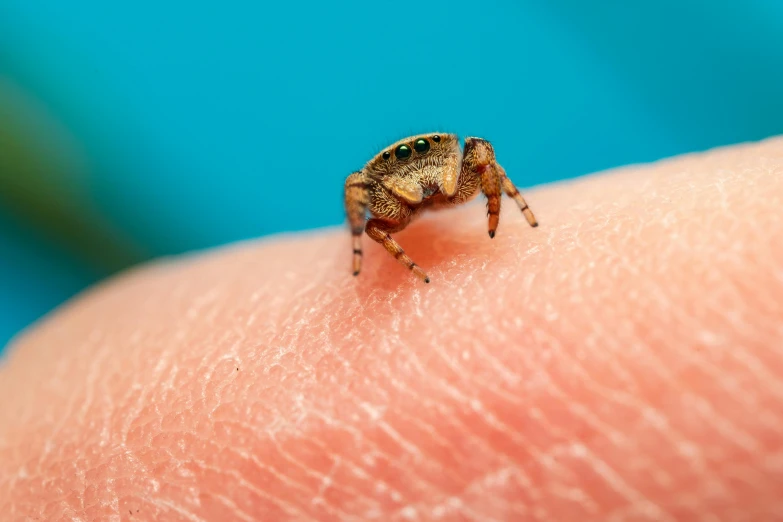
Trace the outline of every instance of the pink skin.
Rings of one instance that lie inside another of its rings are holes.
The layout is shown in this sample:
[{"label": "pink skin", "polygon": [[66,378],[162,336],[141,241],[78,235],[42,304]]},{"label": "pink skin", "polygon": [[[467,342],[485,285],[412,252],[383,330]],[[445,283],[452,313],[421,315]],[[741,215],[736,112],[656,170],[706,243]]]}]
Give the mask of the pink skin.
[{"label": "pink skin", "polygon": [[489,241],[481,203],[430,215],[395,236],[413,259],[428,271],[433,283],[423,286],[379,246],[368,242],[361,276],[352,278],[350,234],[342,229],[245,244],[140,268],[90,291],[28,331],[16,343],[0,373],[0,515],[3,520],[164,520],[169,521],[286,520],[546,520],[780,520],[783,512],[783,140],[778,139],[623,170],[524,193],[542,226],[532,230],[507,197],[496,239]]}]

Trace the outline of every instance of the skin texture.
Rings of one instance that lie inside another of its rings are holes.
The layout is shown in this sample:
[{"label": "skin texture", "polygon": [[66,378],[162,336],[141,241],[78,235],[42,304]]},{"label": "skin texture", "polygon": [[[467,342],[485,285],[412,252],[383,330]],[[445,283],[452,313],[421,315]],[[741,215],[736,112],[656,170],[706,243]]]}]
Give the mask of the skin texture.
[{"label": "skin texture", "polygon": [[783,512],[783,140],[775,139],[613,172],[526,192],[542,226],[532,230],[514,205],[506,205],[495,240],[487,238],[485,210],[480,202],[429,215],[399,233],[400,240],[433,277],[430,286],[417,281],[378,245],[367,246],[361,278],[350,275],[350,234],[342,229],[239,245],[140,268],[81,296],[19,338],[0,372],[0,515],[3,520],[165,520],[169,521],[284,520],[546,520],[780,520]]}]

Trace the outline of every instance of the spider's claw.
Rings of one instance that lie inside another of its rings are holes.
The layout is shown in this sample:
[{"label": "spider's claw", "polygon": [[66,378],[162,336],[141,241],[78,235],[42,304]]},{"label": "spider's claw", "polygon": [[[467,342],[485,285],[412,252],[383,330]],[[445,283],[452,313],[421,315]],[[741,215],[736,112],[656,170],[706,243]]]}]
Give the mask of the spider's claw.
[{"label": "spider's claw", "polygon": [[488,233],[490,238],[492,238],[492,240],[495,236],[495,232],[494,230],[490,230]]},{"label": "spider's claw", "polygon": [[522,210],[524,216],[531,227],[536,227],[538,226],[538,222],[532,212],[526,204]]},{"label": "spider's claw", "polygon": [[408,267],[411,271],[425,283],[429,283],[430,281],[429,277],[420,267],[411,261]]}]

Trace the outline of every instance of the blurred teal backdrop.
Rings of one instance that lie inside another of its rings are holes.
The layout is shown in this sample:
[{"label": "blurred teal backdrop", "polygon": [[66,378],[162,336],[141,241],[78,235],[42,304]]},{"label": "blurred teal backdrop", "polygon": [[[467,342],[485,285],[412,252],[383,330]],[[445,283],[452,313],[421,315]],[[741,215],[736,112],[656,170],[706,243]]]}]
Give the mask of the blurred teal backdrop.
[{"label": "blurred teal backdrop", "polygon": [[491,138],[510,176],[522,187],[576,176],[605,168],[782,133],[783,129],[783,2],[774,0],[625,2],[604,0],[399,2],[198,2],[141,0],[125,5],[94,0],[3,0],[0,4],[0,346],[18,330],[83,287],[120,268],[145,259],[272,233],[341,224],[341,185],[346,174],[361,165],[388,142],[412,133],[439,129]]}]

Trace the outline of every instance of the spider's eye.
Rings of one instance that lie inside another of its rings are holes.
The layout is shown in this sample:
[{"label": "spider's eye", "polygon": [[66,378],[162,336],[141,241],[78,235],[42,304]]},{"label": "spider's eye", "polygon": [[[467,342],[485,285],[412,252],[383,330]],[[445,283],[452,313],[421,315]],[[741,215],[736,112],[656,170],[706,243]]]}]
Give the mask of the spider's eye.
[{"label": "spider's eye", "polygon": [[432,138],[434,142],[439,143],[441,139],[439,135],[436,135],[432,137]]},{"label": "spider's eye", "polygon": [[386,152],[383,152],[382,156],[384,160],[388,160],[389,159],[391,155],[389,151],[384,151]]},{"label": "spider's eye", "polygon": [[404,159],[410,157],[412,153],[411,148],[407,145],[404,144],[397,147],[395,151],[395,156],[399,159]]},{"label": "spider's eye", "polygon": [[419,153],[423,153],[427,152],[430,148],[430,146],[429,142],[425,139],[418,139],[414,144],[414,149]]}]

